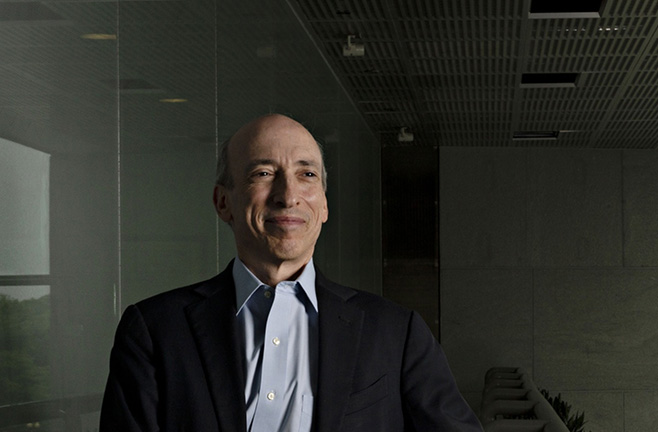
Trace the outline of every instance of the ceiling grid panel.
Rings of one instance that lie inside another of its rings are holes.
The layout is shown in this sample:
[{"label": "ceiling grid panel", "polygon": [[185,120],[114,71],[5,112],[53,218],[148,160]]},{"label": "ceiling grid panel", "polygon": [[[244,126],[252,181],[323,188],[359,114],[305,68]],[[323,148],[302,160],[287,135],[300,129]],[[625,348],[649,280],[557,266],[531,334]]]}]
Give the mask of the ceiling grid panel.
[{"label": "ceiling grid panel", "polygon": [[624,97],[629,84],[633,81],[633,74],[637,71],[638,66],[642,64],[642,57],[655,42],[656,32],[658,28],[654,20],[651,27],[646,29],[647,37],[643,40],[637,50],[638,54],[633,58],[628,58],[629,68],[629,72],[625,75],[623,80],[619,87],[619,90],[616,94],[598,128],[591,138],[591,142],[596,142],[603,135],[608,136],[610,131],[607,125],[617,114],[617,110]]},{"label": "ceiling grid panel", "polygon": [[[513,114],[511,126],[509,133],[510,139],[513,135],[514,131],[527,130],[526,125],[521,123],[521,118],[523,113],[522,109],[523,103],[522,98],[523,92],[517,84],[520,80],[522,74],[526,72],[526,67],[531,47],[532,24],[530,19],[520,19],[520,39],[519,50],[517,53],[518,62],[515,77],[515,87],[512,112]],[[523,0],[523,11],[530,11],[530,0]]]},{"label": "ceiling grid panel", "polygon": [[[359,104],[382,132],[391,135],[403,123],[413,123],[418,145],[435,145],[434,140],[420,141],[435,134],[443,145],[489,145],[516,146],[529,144],[511,140],[512,131],[536,127],[582,131],[566,133],[556,141],[542,142],[541,146],[644,146],[655,133],[656,106],[649,99],[657,95],[658,46],[654,40],[658,2],[647,0],[607,1],[601,18],[528,19],[529,0],[415,0],[382,2],[374,0],[297,0],[331,61]],[[524,89],[518,87],[523,73],[567,73],[580,74],[573,88]],[[341,55],[346,36],[351,31],[360,34],[367,54],[362,58],[346,58]],[[651,129],[647,131],[622,133],[623,129],[640,124]],[[616,144],[611,143],[612,136],[618,138]],[[614,124],[611,119],[624,120]],[[423,126],[431,132],[422,133]]]}]

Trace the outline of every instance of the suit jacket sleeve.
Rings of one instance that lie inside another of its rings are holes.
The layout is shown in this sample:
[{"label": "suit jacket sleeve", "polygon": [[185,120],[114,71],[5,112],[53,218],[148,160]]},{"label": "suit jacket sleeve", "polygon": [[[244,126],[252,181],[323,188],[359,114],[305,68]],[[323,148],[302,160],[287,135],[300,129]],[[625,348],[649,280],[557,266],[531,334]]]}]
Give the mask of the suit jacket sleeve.
[{"label": "suit jacket sleeve", "polygon": [[155,431],[159,430],[157,419],[157,408],[158,392],[153,361],[153,344],[147,328],[141,314],[136,306],[130,306],[124,314],[117,329],[114,346],[110,356],[110,371],[101,410],[100,427],[100,432],[121,431]]},{"label": "suit jacket sleeve", "polygon": [[409,325],[402,367],[401,388],[405,421],[405,430],[424,432],[430,431],[451,432],[482,432],[482,428],[476,417],[459,392],[442,349],[422,319],[416,312],[412,312]]}]

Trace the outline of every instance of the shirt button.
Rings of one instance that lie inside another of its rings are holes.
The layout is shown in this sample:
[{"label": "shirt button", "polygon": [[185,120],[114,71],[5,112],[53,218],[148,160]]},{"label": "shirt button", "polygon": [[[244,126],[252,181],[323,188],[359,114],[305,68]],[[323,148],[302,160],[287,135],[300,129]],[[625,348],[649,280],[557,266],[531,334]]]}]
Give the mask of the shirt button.
[{"label": "shirt button", "polygon": [[280,339],[277,337],[276,337],[272,339],[272,343],[276,346],[279,346],[280,343]]},{"label": "shirt button", "polygon": [[264,297],[270,299],[272,295],[271,291],[267,290],[265,290],[264,293]]},{"label": "shirt button", "polygon": [[267,397],[267,399],[271,401],[275,399],[275,393],[273,392],[269,392],[266,397]]}]

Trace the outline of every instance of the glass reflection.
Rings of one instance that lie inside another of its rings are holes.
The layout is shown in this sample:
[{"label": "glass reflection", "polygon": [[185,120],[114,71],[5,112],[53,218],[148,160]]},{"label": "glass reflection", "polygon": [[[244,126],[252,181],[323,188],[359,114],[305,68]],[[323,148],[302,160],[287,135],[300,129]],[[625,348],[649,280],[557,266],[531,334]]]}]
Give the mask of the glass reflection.
[{"label": "glass reflection", "polygon": [[50,159],[48,154],[8,140],[0,138],[0,210],[0,275],[46,275],[50,273],[49,242],[49,169]]},{"label": "glass reflection", "polygon": [[51,377],[50,368],[49,332],[50,328],[50,288],[46,286],[0,286],[0,406],[28,401],[49,399],[52,393],[50,386]]},{"label": "glass reflection", "polygon": [[[56,430],[93,429],[107,373],[109,352],[118,317],[126,306],[147,296],[211,276],[224,267],[235,253],[230,227],[218,223],[211,202],[217,144],[248,120],[268,112],[282,112],[300,120],[324,143],[329,176],[330,217],[316,250],[316,263],[326,275],[341,282],[375,292],[380,289],[379,144],[337,82],[287,2],[192,0],[188,1],[0,2],[0,270],[0,366],[4,384],[0,389],[0,430],[24,430],[39,425],[41,430]],[[29,415],[26,420],[16,404],[28,401]]]}]

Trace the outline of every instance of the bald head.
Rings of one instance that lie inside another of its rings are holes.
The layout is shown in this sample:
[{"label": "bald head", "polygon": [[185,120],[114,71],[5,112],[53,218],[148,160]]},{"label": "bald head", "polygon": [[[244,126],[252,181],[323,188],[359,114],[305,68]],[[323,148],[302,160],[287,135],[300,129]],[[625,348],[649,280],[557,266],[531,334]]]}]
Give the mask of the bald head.
[{"label": "bald head", "polygon": [[239,129],[228,141],[222,151],[224,163],[220,168],[219,180],[214,190],[213,199],[218,216],[232,227],[239,259],[262,281],[272,286],[282,280],[293,280],[310,260],[323,224],[328,220],[328,206],[323,183],[325,177],[321,151],[314,138],[300,123],[281,115],[270,115],[256,119]]},{"label": "bald head", "polygon": [[262,139],[262,137],[272,134],[284,135],[291,134],[298,136],[305,136],[314,141],[320,151],[322,166],[321,174],[323,187],[326,192],[327,185],[327,174],[324,162],[324,155],[322,146],[315,140],[310,132],[300,123],[286,116],[279,114],[269,114],[264,116],[257,118],[246,124],[239,129],[227,140],[220,145],[216,172],[216,184],[224,186],[229,189],[233,188],[234,184],[234,176],[232,175],[230,166],[231,156],[246,146],[252,141]]}]

